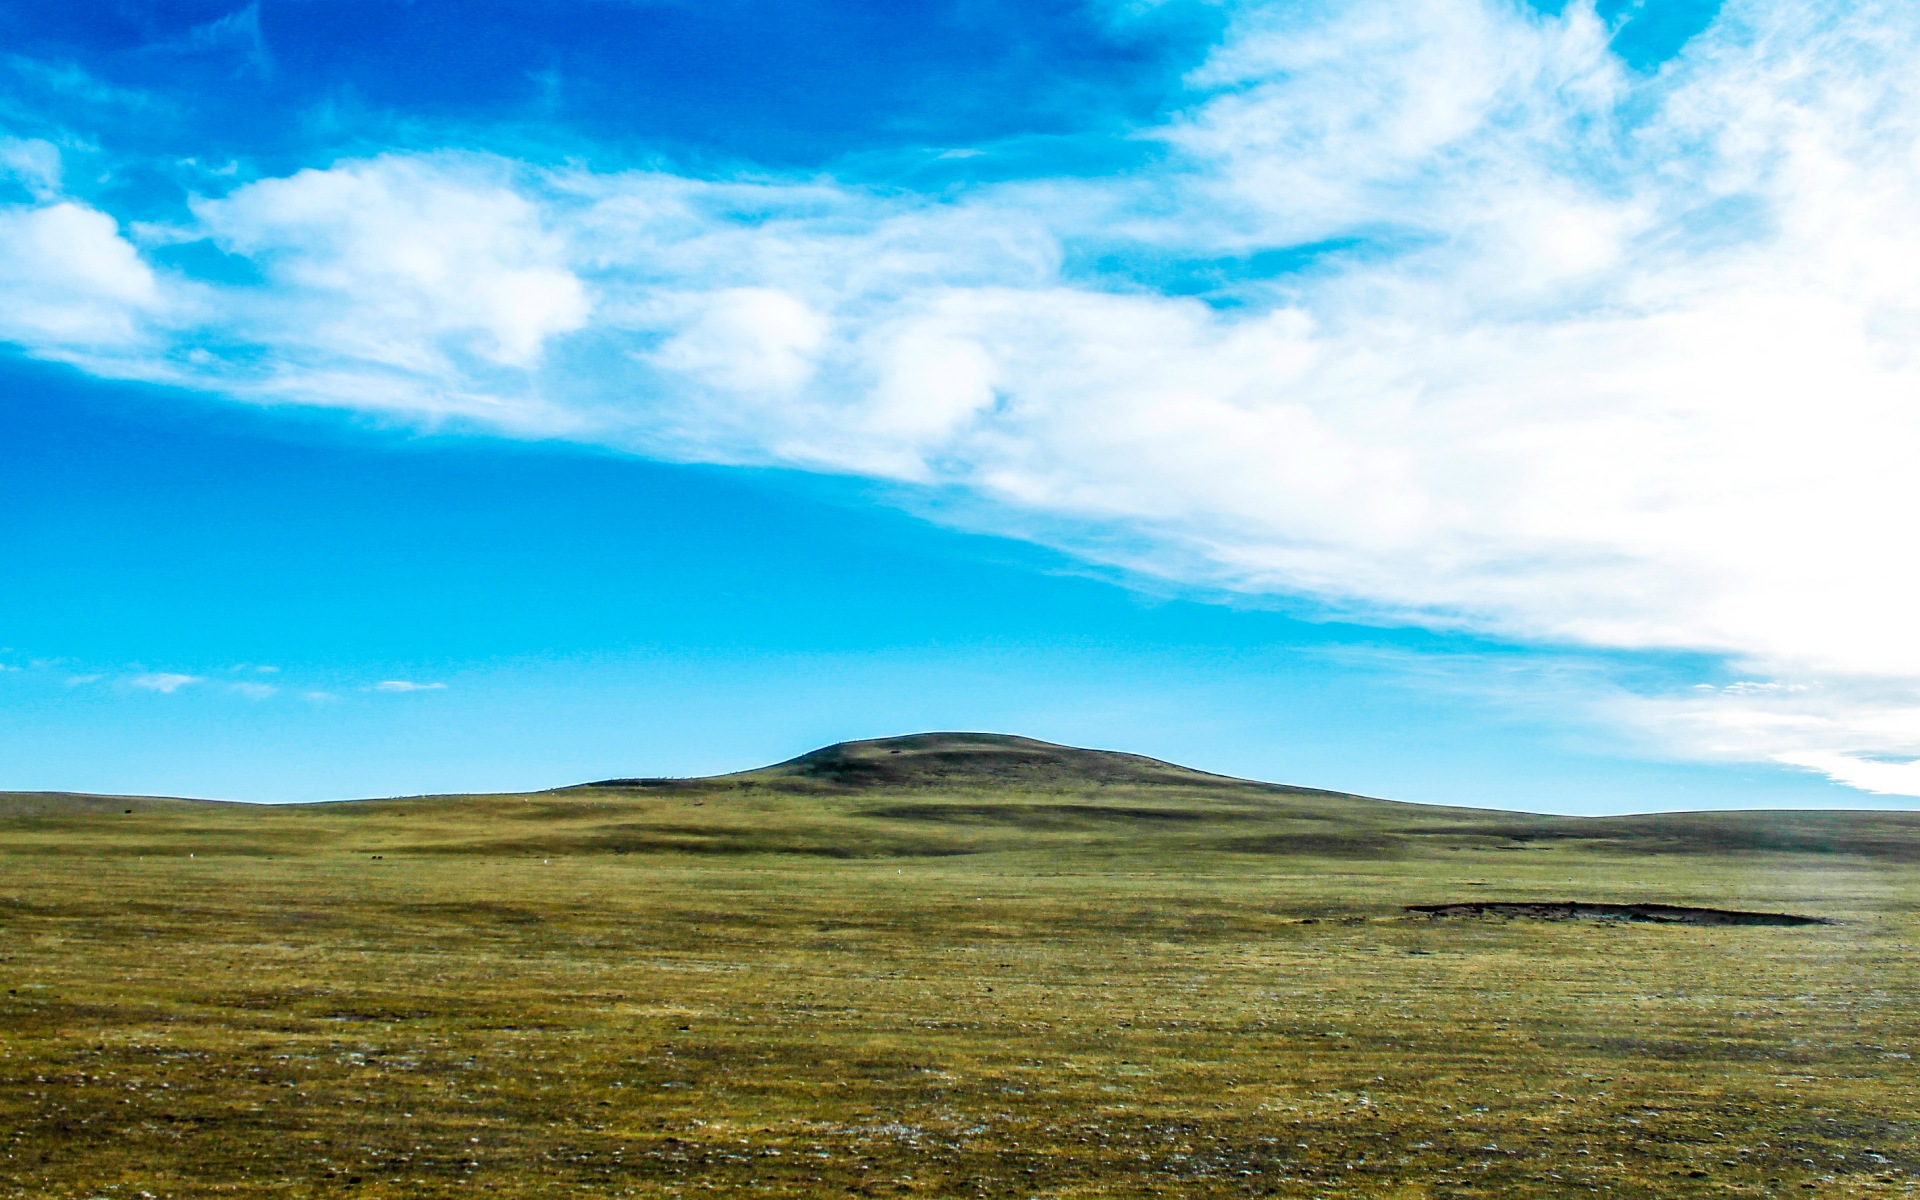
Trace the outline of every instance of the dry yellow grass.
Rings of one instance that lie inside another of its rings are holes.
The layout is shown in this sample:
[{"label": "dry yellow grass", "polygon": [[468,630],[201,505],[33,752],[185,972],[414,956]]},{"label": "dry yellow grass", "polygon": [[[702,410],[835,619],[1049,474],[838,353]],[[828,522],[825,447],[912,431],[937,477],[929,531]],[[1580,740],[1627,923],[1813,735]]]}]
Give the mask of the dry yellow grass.
[{"label": "dry yellow grass", "polygon": [[[1103,777],[1083,760],[925,742],[889,764],[886,745],[842,759],[691,784],[276,809],[22,796],[0,802],[0,1197],[831,1196],[1623,1196],[1904,1194],[1920,1166],[1914,872],[1920,827],[1900,816],[1713,817],[1587,823],[1392,805],[1120,765]],[[1838,923],[1794,929],[1425,918],[1399,906],[1447,899],[1618,899],[1806,912]]]}]

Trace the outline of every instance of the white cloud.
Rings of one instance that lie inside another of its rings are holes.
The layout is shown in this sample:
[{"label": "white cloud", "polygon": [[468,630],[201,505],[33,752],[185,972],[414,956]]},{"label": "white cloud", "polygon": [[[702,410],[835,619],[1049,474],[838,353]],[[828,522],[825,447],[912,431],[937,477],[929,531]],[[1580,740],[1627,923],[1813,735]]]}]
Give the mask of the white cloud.
[{"label": "white cloud", "polygon": [[[1651,77],[1626,70],[1588,7],[1550,17],[1508,0],[1364,0],[1336,6],[1242,3],[1179,116],[1141,136],[1166,148],[1156,166],[1118,178],[1018,181],[935,200],[809,180],[737,182],[526,167],[477,156],[395,154],[252,183],[196,207],[202,235],[260,265],[264,285],[154,280],[104,214],[66,201],[10,211],[0,331],[46,354],[85,338],[96,366],[235,393],[479,421],[508,432],[579,437],[662,456],[860,473],[965,492],[1004,522],[1084,553],[1206,586],[1310,595],[1347,610],[1556,642],[1724,655],[1767,690],[1662,697],[1618,709],[1696,753],[1796,763],[1861,787],[1920,786],[1902,762],[1920,752],[1920,650],[1909,615],[1920,574],[1906,527],[1920,501],[1920,112],[1920,11],[1898,5],[1729,0],[1712,28]],[[1249,278],[1208,302],[1157,284],[1179,264],[1227,264]],[[87,268],[66,279],[41,245],[71,246]],[[1299,264],[1260,279],[1259,253]],[[1079,269],[1083,261],[1117,262],[1130,279]],[[174,330],[150,352],[135,329]]]},{"label": "white cloud", "polygon": [[229,683],[229,689],[234,693],[251,699],[260,700],[269,698],[277,694],[279,689],[275,686],[253,682],[244,681]]},{"label": "white cloud", "polygon": [[442,682],[429,682],[425,683],[403,680],[386,680],[373,685],[371,690],[390,693],[405,693],[445,689],[447,685]]},{"label": "white cloud", "polygon": [[579,328],[588,319],[589,303],[580,282],[562,263],[562,241],[546,228],[536,207],[487,172],[461,162],[439,163],[388,158],[253,183],[220,200],[197,205],[203,225],[224,248],[254,257],[266,266],[290,309],[324,318],[318,339],[329,353],[402,367],[437,362],[451,339],[485,361],[518,368],[536,366],[547,338]]},{"label": "white cloud", "polygon": [[1817,771],[1840,783],[1874,794],[1904,796],[1920,796],[1920,761],[1912,760],[1890,761],[1833,751],[1810,751],[1794,755],[1778,754],[1773,756],[1776,761]]},{"label": "white cloud", "polygon": [[771,288],[728,289],[699,297],[693,318],[651,356],[654,362],[670,370],[688,373],[714,388],[736,392],[792,392],[807,383],[816,369],[813,356],[826,339],[826,324],[821,316],[795,297]]},{"label": "white cloud", "polygon": [[0,337],[50,351],[93,346],[123,346],[136,340],[137,320],[159,300],[154,273],[121,235],[112,216],[69,200],[52,204],[0,206]]},{"label": "white cloud", "polygon": [[[220,343],[240,348],[225,364],[244,361],[248,369],[222,376],[232,387],[258,396],[484,418],[505,426],[568,425],[564,411],[539,404],[527,375],[539,366],[549,339],[582,327],[592,309],[586,288],[565,263],[565,242],[548,227],[536,205],[511,189],[499,164],[470,158],[384,158],[251,183],[223,198],[195,204],[202,230],[224,250],[253,258],[267,275],[268,287],[226,290],[209,322]],[[185,381],[204,376],[219,359],[213,354],[176,370]]]},{"label": "white cloud", "polygon": [[263,76],[272,75],[273,60],[261,28],[257,2],[190,29],[184,36],[167,41],[150,43],[144,48],[145,52],[181,56],[221,54],[236,56],[253,71]]},{"label": "white cloud", "polygon": [[184,687],[203,682],[204,677],[174,673],[145,673],[128,678],[125,683],[132,688],[166,694],[171,694]]},{"label": "white cloud", "polygon": [[59,199],[63,170],[62,157],[58,148],[44,139],[30,138],[0,137],[0,172],[18,181],[38,200],[43,202]]},{"label": "white cloud", "polygon": [[1920,796],[1920,760],[1913,731],[1920,726],[1920,687],[1913,680],[1840,678],[1808,683],[1741,681],[1718,687],[1701,685],[1679,694],[1652,697],[1616,695],[1611,703],[1626,723],[1648,731],[1672,751],[1736,761],[1770,761],[1821,773],[1839,782],[1871,793]]}]

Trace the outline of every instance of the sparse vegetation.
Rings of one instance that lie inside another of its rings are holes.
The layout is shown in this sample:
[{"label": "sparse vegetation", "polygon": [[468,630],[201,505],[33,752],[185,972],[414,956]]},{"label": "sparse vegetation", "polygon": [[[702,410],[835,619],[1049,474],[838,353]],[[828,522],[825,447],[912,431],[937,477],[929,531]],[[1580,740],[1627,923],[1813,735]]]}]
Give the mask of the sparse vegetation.
[{"label": "sparse vegetation", "polygon": [[[704,781],[618,781],[555,792],[271,808],[141,799],[13,795],[0,801],[0,1196],[51,1197],[1102,1196],[1623,1196],[1905,1194],[1920,1175],[1914,876],[1920,821],[1901,814],[1728,814],[1587,821],[1425,808],[1231,781],[1139,760],[1010,741],[931,737],[840,748],[762,771]],[[1426,917],[1403,904],[1540,900],[1686,905],[1812,914],[1836,923],[1793,928]]]}]

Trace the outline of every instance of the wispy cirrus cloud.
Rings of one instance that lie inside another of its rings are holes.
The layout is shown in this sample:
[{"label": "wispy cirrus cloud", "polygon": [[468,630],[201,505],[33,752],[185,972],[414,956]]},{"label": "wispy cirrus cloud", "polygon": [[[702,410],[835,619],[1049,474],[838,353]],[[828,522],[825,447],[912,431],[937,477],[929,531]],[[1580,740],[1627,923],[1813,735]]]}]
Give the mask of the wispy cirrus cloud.
[{"label": "wispy cirrus cloud", "polygon": [[148,43],[140,52],[146,56],[166,58],[211,56],[229,58],[246,69],[261,76],[271,75],[274,68],[273,58],[261,29],[258,4],[254,3],[234,10],[211,20],[191,27],[178,37]]},{"label": "wispy cirrus cloud", "polygon": [[[169,695],[204,686],[205,690],[261,702],[292,693],[312,702],[334,702],[343,699],[339,693],[324,688],[304,687],[279,681],[282,671],[277,665],[242,663],[211,674],[151,671],[132,666],[118,670],[70,673],[72,664],[63,660],[39,660],[23,666],[0,664],[0,672],[53,670],[60,672],[60,682],[70,688],[102,683],[114,688]],[[448,690],[446,682],[388,679],[358,687],[359,692],[397,694]]]},{"label": "wispy cirrus cloud", "polygon": [[205,677],[185,674],[184,673],[143,673],[129,677],[125,680],[126,686],[139,690],[155,692],[170,695],[186,687],[205,682]]},{"label": "wispy cirrus cloud", "polygon": [[[1719,654],[1763,691],[1664,694],[1614,710],[1690,753],[1794,763],[1861,787],[1920,789],[1901,756],[1920,756],[1920,643],[1908,630],[1917,576],[1904,525],[1919,504],[1920,188],[1920,16],[1908,5],[1739,0],[1657,73],[1629,70],[1588,5],[1551,15],[1497,0],[1240,5],[1177,112],[1136,136],[1160,149],[1151,165],[1104,178],[1028,178],[931,196],[800,177],[728,179],[538,166],[453,150],[393,152],[253,181],[194,200],[189,225],[143,232],[53,187],[45,157],[19,159],[43,194],[0,211],[0,337],[105,374],[164,380],[249,399],[346,406],[525,435],[574,437],[668,458],[855,473],[972,498],[974,519],[1199,587],[1300,596],[1373,619],[1457,625],[1564,645]],[[240,280],[156,268],[146,247],[164,239],[201,241],[254,271]]]}]

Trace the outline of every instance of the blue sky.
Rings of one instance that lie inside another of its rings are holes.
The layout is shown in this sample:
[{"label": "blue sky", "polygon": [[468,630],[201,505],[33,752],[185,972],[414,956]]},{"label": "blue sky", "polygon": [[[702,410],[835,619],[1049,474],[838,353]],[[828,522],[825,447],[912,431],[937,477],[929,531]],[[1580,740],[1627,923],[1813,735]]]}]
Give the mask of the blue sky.
[{"label": "blue sky", "polygon": [[1920,254],[1911,219],[1920,106],[1892,48],[1920,40],[1910,14],[1775,3],[1533,6],[1453,0],[1397,5],[1230,2],[846,4],[141,2],[7,5],[0,91],[0,786],[290,799],[554,785],[598,776],[736,770],[840,739],[939,728],[991,729],[1150,753],[1214,770],[1422,801],[1588,812],[1687,807],[1910,804],[1920,779],[1920,646],[1908,631],[1915,367],[1904,351]]}]

